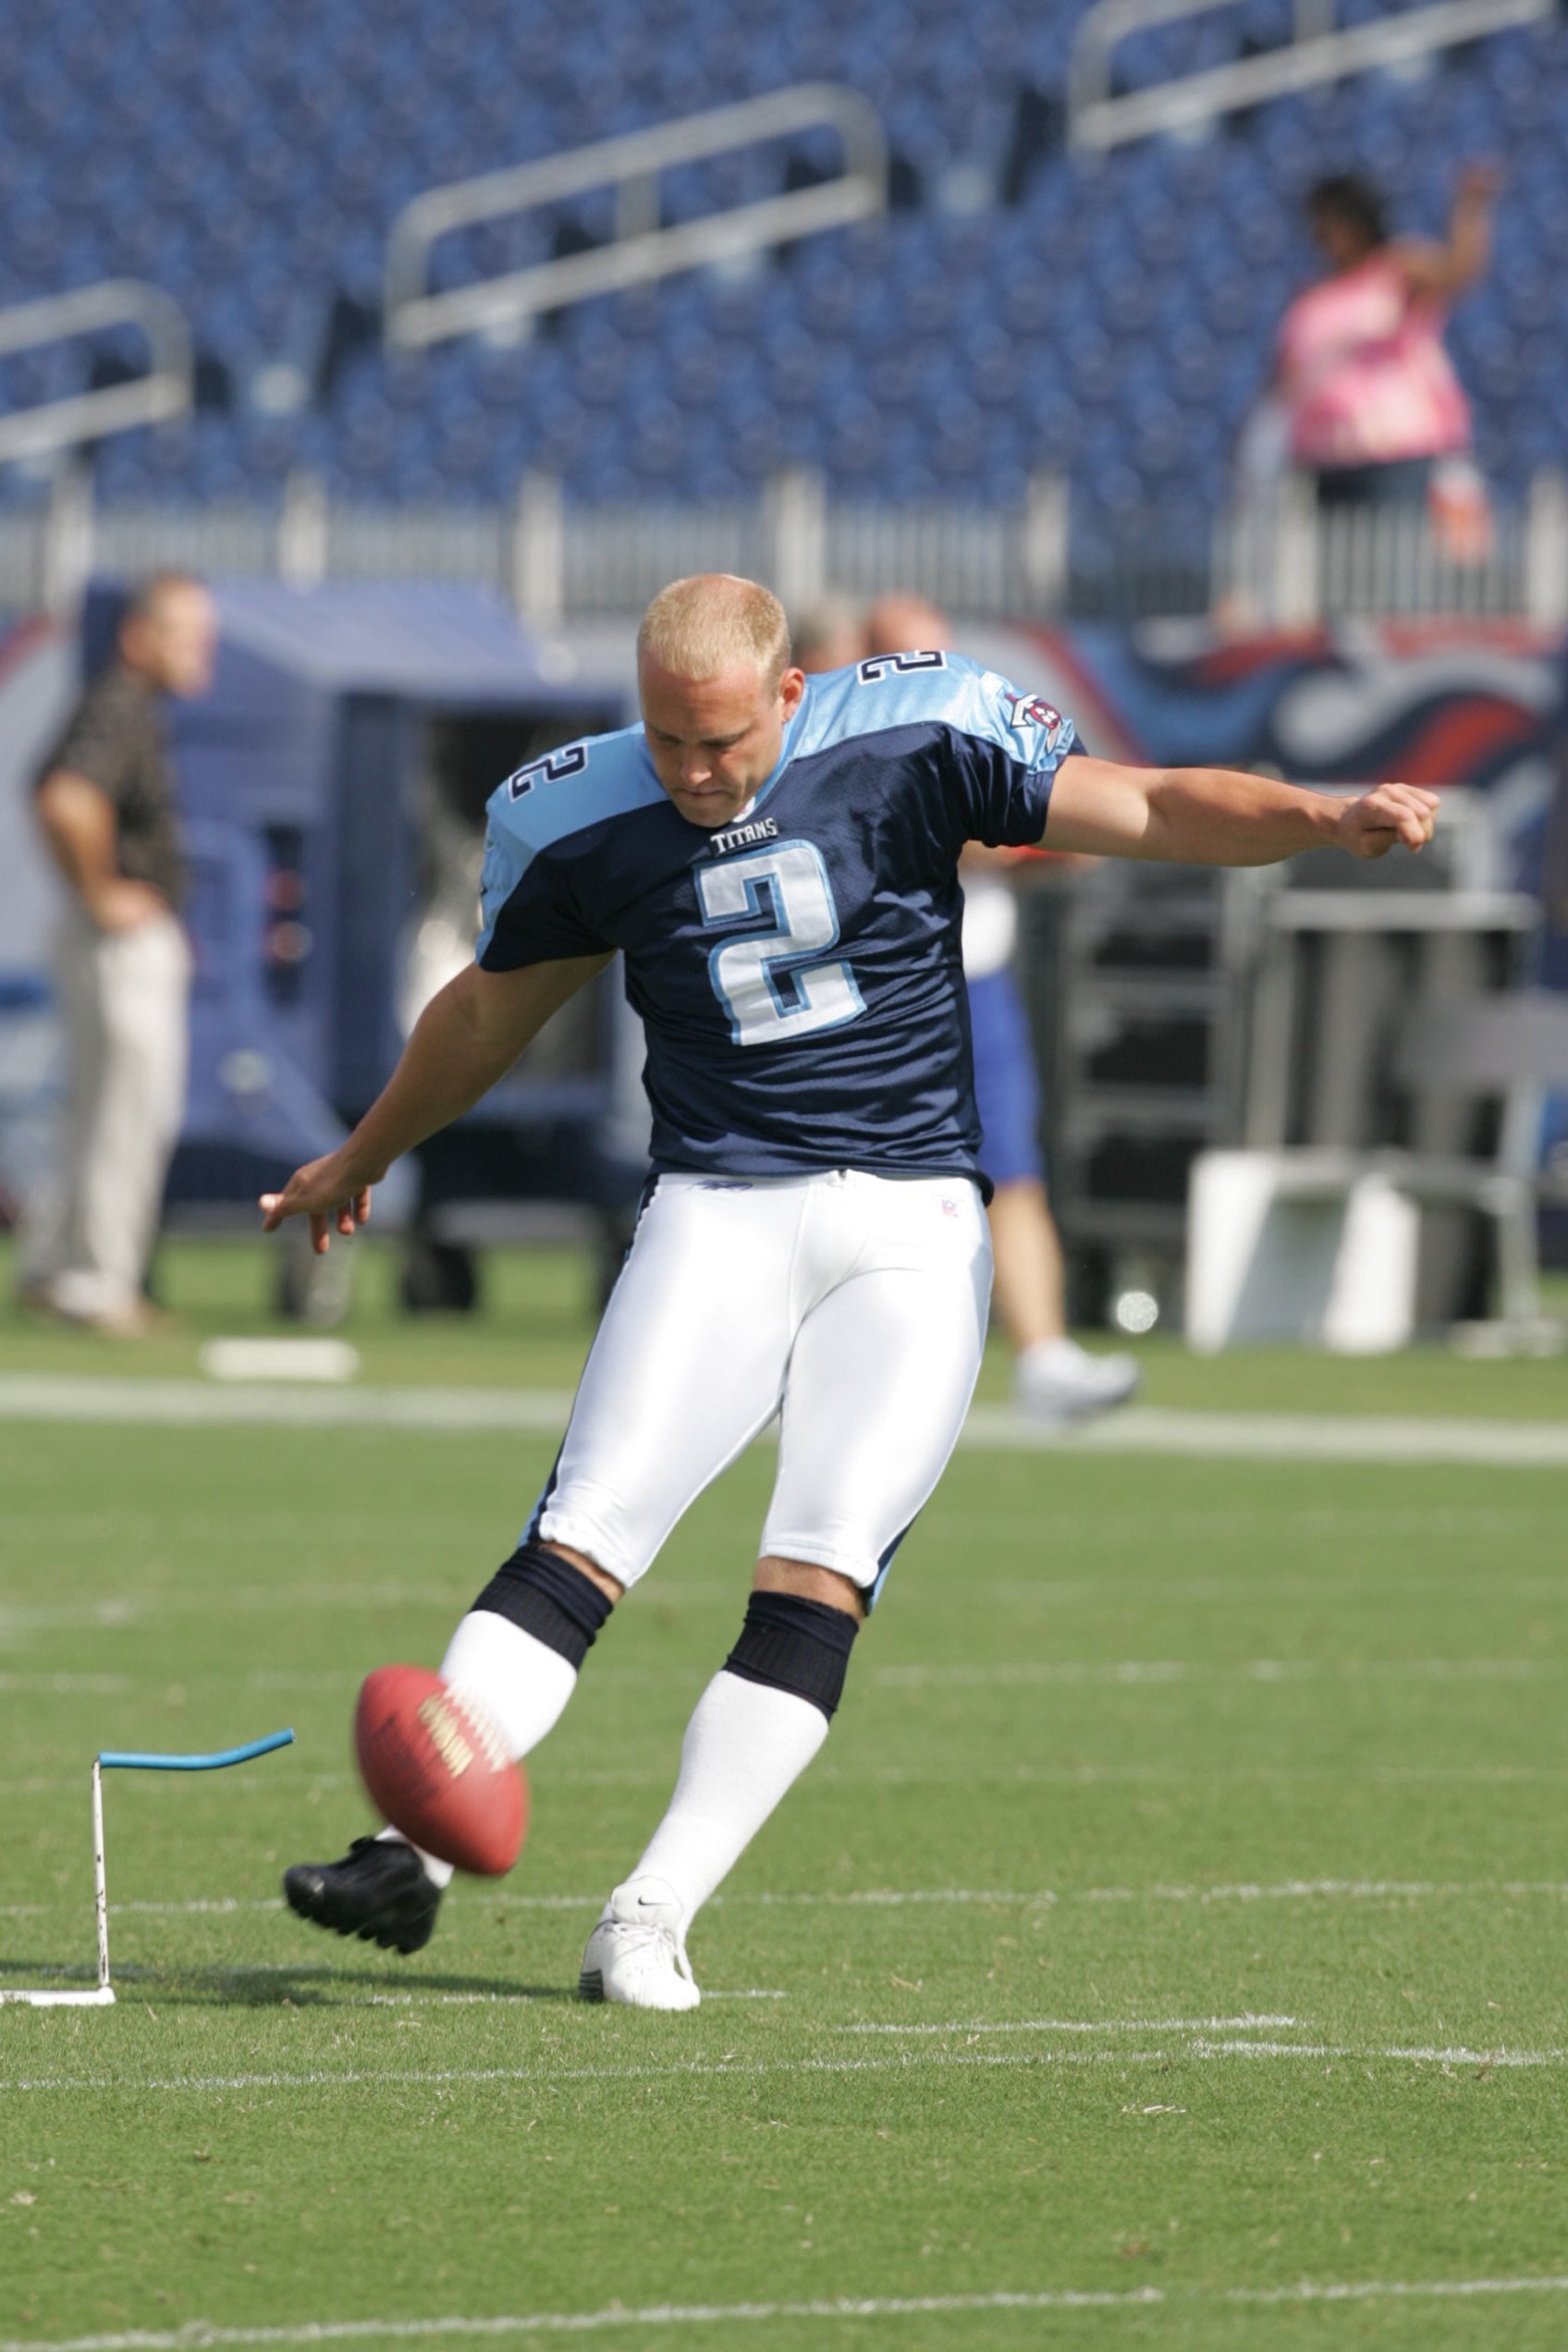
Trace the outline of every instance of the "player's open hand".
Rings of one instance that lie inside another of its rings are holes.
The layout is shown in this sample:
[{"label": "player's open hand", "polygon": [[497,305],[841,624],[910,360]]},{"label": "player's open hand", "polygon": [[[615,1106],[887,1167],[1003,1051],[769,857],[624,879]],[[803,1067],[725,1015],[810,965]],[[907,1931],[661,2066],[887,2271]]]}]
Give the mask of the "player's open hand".
[{"label": "player's open hand", "polygon": [[1341,845],[1361,859],[1376,859],[1398,845],[1416,853],[1432,839],[1439,802],[1436,794],[1400,782],[1385,783],[1345,805],[1338,821]]},{"label": "player's open hand", "polygon": [[312,1250],[320,1256],[328,1250],[333,1231],[348,1238],[370,1218],[371,1186],[348,1170],[343,1153],[338,1151],[302,1167],[293,1174],[281,1193],[260,1195],[264,1232],[276,1231],[288,1219],[301,1215],[309,1218]]}]

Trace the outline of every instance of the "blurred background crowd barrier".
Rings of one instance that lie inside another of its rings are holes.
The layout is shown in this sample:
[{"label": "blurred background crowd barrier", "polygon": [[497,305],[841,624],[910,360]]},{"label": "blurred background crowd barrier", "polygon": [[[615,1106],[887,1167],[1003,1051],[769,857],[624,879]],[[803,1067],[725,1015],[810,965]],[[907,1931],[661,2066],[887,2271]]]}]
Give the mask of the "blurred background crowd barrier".
[{"label": "blurred background crowd barrier", "polygon": [[[518,764],[632,714],[631,635],[639,607],[669,577],[711,567],[766,578],[794,609],[900,588],[947,607],[961,643],[1073,713],[1091,749],[1136,761],[1258,766],[1333,787],[1390,774],[1445,790],[1439,841],[1418,864],[1214,875],[1119,866],[1050,878],[1025,903],[1023,954],[1046,1087],[1051,1186],[1084,1314],[1138,1329],[1185,1310],[1197,1344],[1271,1331],[1362,1347],[1483,1317],[1523,1344],[1539,1325],[1535,1258],[1568,1252],[1568,1080],[1550,1019],[1568,981],[1568,25],[1544,0],[1098,0],[953,13],[877,0],[847,23],[822,0],[746,25],[710,0],[589,0],[566,21],[535,0],[278,0],[215,28],[192,0],[151,0],[134,22],[61,0],[21,8],[0,104],[0,1185],[17,1201],[45,1158],[55,1065],[45,952],[52,894],[27,810],[30,771],[111,634],[119,582],[174,565],[214,582],[223,640],[213,693],[170,714],[196,887],[192,1093],[169,1214],[220,1222],[365,1107],[418,1006],[471,949],[484,796]],[[1301,203],[1326,169],[1370,173],[1402,228],[1440,235],[1460,164],[1482,155],[1503,166],[1489,263],[1446,328],[1475,423],[1466,466],[1414,503],[1328,504],[1262,428],[1279,320],[1312,269]],[[611,1264],[639,1170],[638,1040],[607,985],[553,1028],[484,1109],[423,1155],[400,1200],[410,1305],[463,1305],[484,1240],[511,1231],[586,1231]],[[1478,1058],[1430,1047],[1488,1000],[1516,1016]],[[294,1312],[331,1315],[320,1274],[292,1258],[283,1286]],[[1242,1259],[1204,1239],[1247,1229]]]}]

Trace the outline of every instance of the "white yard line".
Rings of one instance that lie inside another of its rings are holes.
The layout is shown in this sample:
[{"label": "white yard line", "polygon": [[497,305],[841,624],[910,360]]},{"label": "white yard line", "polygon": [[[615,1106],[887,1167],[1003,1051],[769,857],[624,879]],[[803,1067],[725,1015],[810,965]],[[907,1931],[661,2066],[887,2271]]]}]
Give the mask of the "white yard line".
[{"label": "white yard line", "polygon": [[730,2325],[782,2320],[828,2321],[919,2317],[949,2313],[1147,2307],[1166,2300],[1159,2289],[1145,2287],[1119,2292],[1057,2292],[913,2297],[837,2298],[829,2302],[761,2302],[724,2305],[668,2305],[524,2315],[445,2316],[423,2319],[317,2321],[288,2326],[218,2327],[198,2321],[178,2331],[104,2334],[63,2340],[27,2339],[0,2343],[0,2352],[200,2352],[200,2347],[254,2346],[291,2347],[355,2340],[415,2340],[600,2332],[709,2324]]},{"label": "white yard line", "polygon": [[1450,1464],[1476,1466],[1568,1468],[1568,1428],[1558,1423],[1530,1423],[1404,1416],[1348,1416],[1193,1411],[1153,1407],[1127,1407],[1062,1433],[1042,1430],[1003,1406],[973,1406],[962,1443],[985,1450],[1164,1454],[1181,1457]]},{"label": "white yard line", "polygon": [[[1233,1660],[1047,1659],[990,1661],[910,1661],[871,1665],[862,1678],[879,1687],[1106,1685],[1116,1687],[1236,1679],[1268,1684],[1315,1679],[1517,1682],[1555,1679],[1568,1672],[1568,1657],[1457,1658],[1245,1659]],[[290,1596],[240,1597],[214,1595],[160,1598],[137,1602],[83,1604],[75,1620],[84,1627],[122,1629],[146,1610],[219,1616],[292,1605]],[[164,1687],[157,1674],[0,1672],[0,1696],[119,1695]],[[253,1669],[193,1677],[197,1686],[228,1687],[238,1681],[251,1689],[284,1695],[323,1691],[355,1692],[362,1677],[356,1669]],[[635,1666],[606,1663],[595,1668],[594,1682],[611,1688],[663,1688],[703,1682],[707,1670],[699,1665]],[[362,1612],[412,1598],[386,1592],[316,1590],[312,1605]],[[60,1627],[66,1610],[30,1611],[0,1605],[0,1633],[18,1634]],[[441,1597],[431,1606],[453,1607]]]},{"label": "white yard line", "polygon": [[[129,1627],[156,1615],[216,1616],[344,1610],[360,1613],[398,1606],[460,1614],[472,1595],[472,1578],[459,1585],[288,1584],[173,1592],[164,1587],[59,1604],[0,1600],[0,1641],[43,1631]],[[1096,1578],[1070,1581],[1022,1574],[1008,1580],[965,1582],[965,1594],[974,1600],[1023,1601],[1041,1607],[1136,1602],[1173,1608],[1290,1603],[1318,1608],[1336,1602],[1367,1600],[1366,1581],[1313,1577],[1276,1578],[1264,1570],[1256,1577],[1182,1579],[1129,1576],[1118,1563]],[[1400,1604],[1417,1597],[1424,1609],[1444,1596],[1463,1602],[1558,1599],[1563,1591],[1561,1577],[1519,1577],[1493,1572],[1489,1555],[1478,1550],[1473,1572],[1459,1575],[1412,1574],[1381,1590],[1382,1602]],[[250,1683],[253,1687],[352,1687],[355,1678],[349,1670],[237,1669],[231,1674],[212,1671],[202,1680]],[[733,1599],[743,1588],[743,1576],[700,1586],[659,1572],[648,1589],[664,1601]],[[1052,1542],[1060,1535],[1053,1521]]]},{"label": "white yard line", "polygon": [[1414,2281],[1298,2282],[1282,2287],[1184,2291],[1146,2285],[1124,2291],[1060,2289],[942,2296],[841,2297],[822,2300],[615,2307],[591,2311],[309,2321],[291,2324],[219,2326],[198,2319],[177,2330],[104,2333],[66,2339],[9,2339],[0,2343],[0,2352],[202,2352],[202,2347],[305,2347],[337,2342],[478,2338],[802,2321],[826,2322],[1011,2311],[1131,2310],[1209,2305],[1270,2306],[1385,2300],[1443,2300],[1568,2293],[1568,2276]]},{"label": "white yard line", "polygon": [[325,1429],[357,1426],[438,1434],[516,1433],[559,1436],[573,1403],[570,1391],[442,1387],[312,1389],[268,1383],[215,1385],[190,1379],[146,1379],[65,1375],[0,1376],[0,1420],[140,1424],[169,1426],[271,1426]]},{"label": "white yard line", "polygon": [[1316,1900],[1515,1899],[1529,1896],[1568,1899],[1568,1880],[1442,1881],[1408,1880],[1319,1880],[1186,1886],[1157,1884],[1143,1888],[1109,1887],[1072,1890],[1061,1899],[1096,1903],[1172,1902],[1203,1904]]},{"label": "white yard line", "polygon": [[[1318,1880],[1019,1890],[952,1888],[833,1890],[719,1893],[709,1908],[757,1906],[899,1908],[917,1906],[1047,1908],[1062,1904],[1246,1904],[1312,1901],[1511,1901],[1527,1898],[1568,1899],[1568,1880],[1442,1881],[1387,1879]],[[193,1916],[285,1911],[280,1897],[211,1897],[175,1901],[132,1900],[110,1904],[111,1916]],[[507,1888],[464,1887],[459,1899],[463,1905],[494,1904],[539,1912],[576,1912],[602,1907],[604,1892],[519,1893]],[[51,1901],[0,1904],[0,1917],[37,1917],[80,1908],[80,1897],[62,1893]]]},{"label": "white yard line", "polygon": [[1096,2065],[1168,2067],[1236,2060],[1378,2064],[1550,2070],[1568,2065],[1568,2049],[1520,2050],[1442,2046],[1397,2046],[1195,2040],[1129,2050],[1077,2045],[1028,2052],[930,2051],[867,2058],[782,2057],[686,2061],[638,2066],[530,2066],[434,2070],[361,2068],[260,2072],[224,2076],[42,2076],[0,2079],[0,2094],[93,2092],[137,2098],[152,2093],[206,2095],[255,2090],[412,2087],[494,2087],[740,2077],[810,2077],[961,2069],[1004,2070]]},{"label": "white yard line", "polygon": [[1222,2299],[1231,2303],[1256,2305],[1305,2304],[1390,2299],[1439,2299],[1481,2297],[1536,2293],[1568,2293],[1568,2276],[1550,2275],[1533,2278],[1506,2278],[1415,2282],[1300,2283],[1279,2288],[1236,2288],[1227,2291]]},{"label": "white yard line", "polygon": [[1231,2040],[1209,2042],[1198,2040],[1178,2056],[1194,2056],[1205,2060],[1221,2058],[1309,2058],[1490,2068],[1548,2068],[1568,2064],[1568,2050],[1516,2051],[1501,2047],[1485,2052],[1464,2045],[1389,2046],[1378,2048]]},{"label": "white yard line", "polygon": [[[1192,1457],[1568,1468],[1568,1428],[1560,1424],[1431,1418],[1197,1412],[1151,1407],[1131,1407],[1064,1432],[1042,1430],[1004,1407],[979,1404],[972,1409],[962,1443],[985,1450],[1163,1454]],[[0,1420],[202,1426],[273,1426],[319,1429],[361,1427],[440,1434],[516,1433],[552,1436],[563,1429],[572,1403],[569,1391],[418,1387],[307,1390],[263,1383],[214,1386],[198,1380],[141,1379],[67,1375],[0,1376]]]},{"label": "white yard line", "polygon": [[1252,1660],[1225,1663],[1161,1660],[1078,1661],[1054,1660],[1002,1661],[969,1664],[961,1662],[890,1664],[871,1667],[867,1679],[882,1687],[959,1686],[1041,1686],[1085,1684],[1134,1686],[1219,1679],[1250,1681],[1265,1685],[1314,1679],[1519,1682],[1558,1678],[1568,1669],[1568,1660],[1547,1658],[1479,1659],[1476,1658],[1411,1660]]},{"label": "white yard line", "polygon": [[971,2036],[1022,2033],[1083,2034],[1176,2032],[1200,2034],[1222,2031],[1301,2027],[1302,2021],[1288,2015],[1259,2015],[1245,2014],[1231,2017],[1145,2019],[985,2021],[970,2020],[938,2023],[859,2022],[833,2028],[842,2034],[907,2037],[915,2036]]},{"label": "white yard line", "polygon": [[[1520,1764],[1346,1764],[1330,1766],[1213,1766],[1170,1762],[1155,1764],[979,1765],[964,1769],[964,1785],[971,1789],[1144,1785],[1168,1790],[1189,1786],[1210,1791],[1226,1786],[1355,1786],[1443,1784],[1484,1786],[1559,1785],[1568,1779],[1568,1766]],[[951,1764],[868,1767],[819,1765],[814,1770],[814,1784],[952,1789]],[[668,1777],[655,1773],[624,1776],[628,1786]],[[590,1774],[564,1775],[563,1784],[594,1785]]]},{"label": "white yard line", "polygon": [[[446,1992],[417,1991],[395,1993],[370,1993],[351,1998],[350,2005],[398,2006],[442,2005],[560,2005],[560,1993],[481,1991]],[[790,1997],[782,1989],[704,1989],[703,2003],[736,2001],[785,2001]],[[285,1981],[298,1978],[302,1972],[284,1966],[242,1972],[249,1974],[273,1976]],[[153,1971],[129,1971],[129,1975],[153,1976]],[[220,1970],[223,1977],[242,1971]]]},{"label": "white yard line", "polygon": [[[28,1796],[79,1792],[86,1779],[89,1758],[84,1758],[83,1769],[69,1775],[0,1781],[0,1796]],[[288,1772],[288,1786],[295,1797],[301,1789],[327,1791],[362,1788],[358,1774],[350,1770],[303,1772],[284,1766],[276,1769]],[[226,1801],[242,1795],[247,1797],[266,1795],[266,1775],[232,1775],[225,1791]],[[668,1781],[668,1772],[648,1778]],[[563,1776],[560,1785],[570,1785],[570,1776]]]},{"label": "white yard line", "polygon": [[182,1593],[162,1590],[104,1596],[90,1601],[36,1604],[0,1601],[0,1638],[43,1631],[92,1628],[116,1630],[135,1626],[151,1615],[220,1616],[327,1611],[380,1611],[389,1607],[433,1609],[450,1616],[466,1607],[471,1585],[445,1591],[438,1586],[361,1585],[320,1581],[309,1586],[280,1584],[258,1587],[219,1586],[210,1590]]},{"label": "white yard line", "polygon": [[42,1697],[69,1695],[113,1696],[129,1694],[132,1686],[129,1678],[122,1674],[58,1672],[25,1673],[0,1672],[0,1697]]},{"label": "white yard line", "polygon": [[[1498,1765],[1396,1765],[1181,1767],[1154,1764],[976,1767],[963,1773],[967,1788],[1007,1791],[1033,1787],[1151,1786],[1169,1791],[1188,1786],[1209,1792],[1231,1786],[1358,1788],[1425,1784],[1476,1787],[1560,1786],[1568,1782],[1568,1766]],[[814,1774],[815,1785],[951,1788],[952,1768],[941,1764],[919,1768],[818,1765]],[[564,1770],[550,1775],[550,1785],[557,1790],[613,1787],[668,1789],[671,1774],[667,1766],[643,1770]],[[80,1788],[80,1774],[0,1782],[0,1796],[54,1795]],[[353,1771],[299,1772],[288,1774],[289,1791],[359,1789],[361,1784]],[[225,1796],[268,1795],[263,1777],[253,1775],[233,1781]]]}]

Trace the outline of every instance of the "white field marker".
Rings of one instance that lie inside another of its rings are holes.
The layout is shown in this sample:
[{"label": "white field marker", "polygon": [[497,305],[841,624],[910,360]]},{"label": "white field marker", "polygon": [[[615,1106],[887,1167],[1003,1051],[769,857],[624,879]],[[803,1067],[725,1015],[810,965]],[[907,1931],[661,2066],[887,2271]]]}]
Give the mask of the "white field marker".
[{"label": "white field marker", "polygon": [[164,2093],[205,2097],[240,2091],[382,2089],[387,2087],[521,2087],[533,2092],[545,2084],[619,2084],[709,2078],[807,2078],[878,2075],[911,2078],[943,2071],[1048,2074],[1051,2070],[1229,2065],[1234,2061],[1404,2065],[1441,2069],[1556,2071],[1568,2067],[1568,2048],[1485,2050],[1467,2045],[1396,2046],[1182,2039],[1121,2050],[1097,2040],[1024,2050],[926,2048],[876,2056],[736,2057],[628,2065],[506,2066],[428,2069],[366,2067],[257,2071],[227,2076],[40,2076],[0,2078],[0,2093],[128,2096]]},{"label": "white field marker", "polygon": [[[974,1405],[959,1442],[967,1449],[1024,1452],[1155,1454],[1187,1457],[1568,1470],[1568,1431],[1561,1423],[1405,1416],[1363,1417],[1132,1407],[1064,1431],[1042,1428],[1004,1406]],[[254,1378],[239,1382],[29,1374],[0,1376],[0,1420],[190,1426],[361,1427],[470,1437],[496,1430],[557,1438],[569,1419],[573,1401],[570,1391],[460,1388],[347,1388],[330,1384],[303,1390]]]},{"label": "white field marker", "polygon": [[347,1341],[324,1337],[216,1338],[204,1343],[199,1354],[200,1369],[211,1379],[228,1382],[282,1381],[332,1384],[350,1381],[358,1376],[362,1361],[360,1351]]},{"label": "white field marker", "polygon": [[0,2352],[192,2352],[192,2348],[266,2347],[268,2352],[305,2352],[325,2344],[476,2340],[670,2329],[727,2328],[791,2320],[825,2324],[956,2314],[1158,2309],[1397,2301],[1459,2300],[1568,2294],[1568,2275],[1542,2274],[1534,2276],[1394,2281],[1300,2282],[1279,2287],[1235,2286],[1207,2291],[1145,2285],[1123,2291],[1066,2288],[905,2297],[841,2297],[827,2300],[643,2306],[615,2305],[594,2310],[339,2319],[222,2326],[197,2319],[173,2331],[130,2330],[59,2339],[6,2339]]}]

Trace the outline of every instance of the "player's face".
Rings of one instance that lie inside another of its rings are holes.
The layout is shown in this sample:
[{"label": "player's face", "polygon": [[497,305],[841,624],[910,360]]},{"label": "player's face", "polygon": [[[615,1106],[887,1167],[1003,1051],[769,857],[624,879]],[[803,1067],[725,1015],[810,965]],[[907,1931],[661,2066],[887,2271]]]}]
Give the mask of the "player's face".
[{"label": "player's face", "polygon": [[684,818],[714,830],[732,822],[778,764],[784,728],[800,704],[805,679],[798,668],[786,668],[776,687],[752,665],[742,665],[714,679],[696,681],[677,677],[648,660],[640,668],[640,694],[649,752],[658,779]]}]

